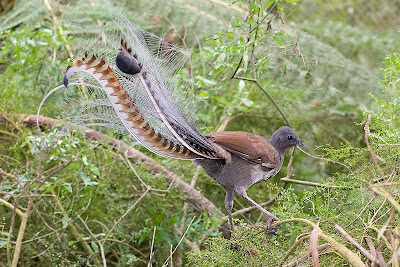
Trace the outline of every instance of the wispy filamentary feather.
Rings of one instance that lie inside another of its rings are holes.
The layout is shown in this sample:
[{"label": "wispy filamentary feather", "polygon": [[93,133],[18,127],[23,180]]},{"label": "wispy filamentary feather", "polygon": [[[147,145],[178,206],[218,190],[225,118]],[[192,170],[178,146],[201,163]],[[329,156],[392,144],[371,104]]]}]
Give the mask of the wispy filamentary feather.
[{"label": "wispy filamentary feather", "polygon": [[125,18],[114,19],[112,30],[102,29],[95,40],[85,46],[85,51],[79,54],[73,61],[73,65],[67,69],[64,79],[65,86],[83,83],[87,84],[82,89],[82,100],[73,102],[73,114],[69,116],[70,120],[83,122],[83,124],[101,125],[119,128],[121,124],[131,135],[149,150],[161,156],[184,159],[207,158],[216,158],[214,147],[199,133],[195,123],[196,119],[190,106],[191,102],[182,89],[177,73],[183,65],[187,56],[178,48],[147,32],[142,30]]}]

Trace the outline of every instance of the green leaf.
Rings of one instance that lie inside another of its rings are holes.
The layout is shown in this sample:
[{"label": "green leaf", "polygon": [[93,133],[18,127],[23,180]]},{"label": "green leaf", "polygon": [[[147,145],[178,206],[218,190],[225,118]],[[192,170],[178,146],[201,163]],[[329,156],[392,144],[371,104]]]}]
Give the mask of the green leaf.
[{"label": "green leaf", "polygon": [[174,225],[178,220],[178,217],[176,216],[172,216],[174,217],[171,217],[168,223],[169,228],[170,227]]},{"label": "green leaf", "polygon": [[162,214],[158,214],[154,219],[156,225],[160,224],[163,219],[165,215],[166,214],[160,213]]},{"label": "green leaf", "polygon": [[91,246],[94,252],[97,253],[99,252],[99,245],[95,242],[91,242]]},{"label": "green leaf", "polygon": [[87,157],[85,156],[83,156],[82,160],[85,165],[88,166],[89,162],[88,164]]},{"label": "green leaf", "polygon": [[68,226],[70,219],[67,215],[64,215],[63,219],[61,220],[63,227],[63,229],[66,229]]},{"label": "green leaf", "polygon": [[234,28],[237,26],[238,19],[233,16],[232,15],[231,22],[231,27]]},{"label": "green leaf", "polygon": [[169,244],[173,243],[172,242],[172,240],[166,232],[162,230],[160,230],[159,233],[161,237],[161,239],[162,239],[168,243]]},{"label": "green leaf", "polygon": [[138,244],[141,244],[150,234],[151,233],[153,232],[153,229],[150,229],[144,233],[140,236],[140,240],[139,238]]},{"label": "green leaf", "polygon": [[90,169],[95,175],[100,176],[100,173],[98,168],[94,166],[90,167]]},{"label": "green leaf", "polygon": [[91,181],[90,175],[89,177],[87,174],[86,174],[82,172],[81,171],[80,175],[85,185],[86,186],[90,186],[99,184],[97,182]]},{"label": "green leaf", "polygon": [[204,92],[200,91],[199,94],[199,96],[208,97],[209,95]]},{"label": "green leaf", "polygon": [[64,186],[67,191],[71,193],[72,192],[72,188],[71,183],[63,183]]},{"label": "green leaf", "polygon": [[90,182],[90,177],[86,174],[82,172],[81,171],[80,176],[83,181],[85,185],[89,182]]},{"label": "green leaf", "polygon": [[215,96],[215,100],[216,100],[221,103],[225,105],[229,105],[229,102],[225,99],[221,97],[217,96]]},{"label": "green leaf", "polygon": [[0,240],[0,248],[6,248],[7,246],[8,242],[4,240]]},{"label": "green leaf", "polygon": [[273,36],[273,38],[275,42],[277,45],[278,46],[284,46],[285,43],[279,38],[275,36]]},{"label": "green leaf", "polygon": [[226,56],[226,54],[225,53],[221,53],[218,57],[215,64],[215,68],[217,68],[221,67],[224,63]]},{"label": "green leaf", "polygon": [[253,106],[254,102],[251,100],[247,98],[242,98],[240,99],[245,106],[249,107]]}]

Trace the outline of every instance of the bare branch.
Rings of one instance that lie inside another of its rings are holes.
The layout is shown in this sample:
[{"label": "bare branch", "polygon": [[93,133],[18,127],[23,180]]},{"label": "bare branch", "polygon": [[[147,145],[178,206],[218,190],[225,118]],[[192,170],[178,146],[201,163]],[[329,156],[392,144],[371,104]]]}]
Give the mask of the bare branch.
[{"label": "bare branch", "polygon": [[24,212],[23,212],[12,204],[5,200],[0,198],[0,203],[1,203],[7,207],[16,211],[16,212],[22,219],[25,215]]},{"label": "bare branch", "polygon": [[363,247],[348,234],[343,228],[336,224],[335,226],[335,230],[341,234],[346,240],[356,248],[367,258],[372,262],[376,262],[376,258],[375,258]]},{"label": "bare branch", "polygon": [[[372,241],[369,237],[365,237],[366,242],[370,250],[372,257],[376,259],[377,257],[376,250],[374,245]],[[371,262],[371,267],[376,267],[377,265],[377,263],[373,262]]]},{"label": "bare branch", "polygon": [[312,257],[312,259],[313,267],[320,267],[319,257],[318,252],[318,237],[320,229],[319,227],[319,223],[317,223],[311,233],[310,237],[310,241],[309,250]]},{"label": "bare branch", "polygon": [[308,232],[307,234],[303,236],[295,242],[295,244],[290,248],[282,259],[279,266],[282,266],[283,264],[295,250],[298,247],[306,240],[310,238],[310,236]]},{"label": "bare branch", "polygon": [[[306,261],[310,258],[311,254],[312,253],[306,253],[305,255],[298,259],[288,264],[283,266],[284,267],[293,267],[298,266],[302,263]],[[317,247],[318,252],[319,251],[323,251],[327,249],[332,245],[328,243],[326,243]]]}]

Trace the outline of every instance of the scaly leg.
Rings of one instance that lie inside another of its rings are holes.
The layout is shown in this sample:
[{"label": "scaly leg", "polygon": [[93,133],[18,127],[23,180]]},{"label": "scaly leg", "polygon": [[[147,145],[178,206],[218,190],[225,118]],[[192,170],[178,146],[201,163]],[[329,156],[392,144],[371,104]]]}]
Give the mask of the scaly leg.
[{"label": "scaly leg", "polygon": [[230,246],[231,250],[233,248],[232,239],[232,235],[234,228],[233,229],[232,211],[234,199],[234,191],[229,189],[226,189],[225,206],[227,210],[228,214],[230,228],[231,240]]},{"label": "scaly leg", "polygon": [[280,228],[280,227],[275,228],[271,229],[271,224],[275,222],[279,221],[279,220],[275,215],[270,212],[266,210],[248,196],[246,192],[240,192],[242,193],[237,193],[240,195],[258,209],[267,217],[267,221],[268,229],[269,233],[274,234],[275,234],[276,230]]}]

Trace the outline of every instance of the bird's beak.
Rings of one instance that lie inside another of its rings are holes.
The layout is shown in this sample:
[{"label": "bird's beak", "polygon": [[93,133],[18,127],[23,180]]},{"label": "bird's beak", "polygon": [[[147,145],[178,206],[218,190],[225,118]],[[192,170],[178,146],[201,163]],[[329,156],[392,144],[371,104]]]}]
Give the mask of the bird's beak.
[{"label": "bird's beak", "polygon": [[304,141],[299,141],[301,142],[298,142],[297,146],[300,146],[306,148],[304,149],[308,149],[308,147],[302,142]]}]

